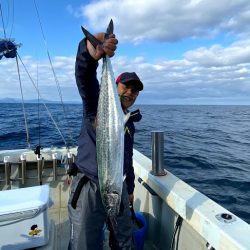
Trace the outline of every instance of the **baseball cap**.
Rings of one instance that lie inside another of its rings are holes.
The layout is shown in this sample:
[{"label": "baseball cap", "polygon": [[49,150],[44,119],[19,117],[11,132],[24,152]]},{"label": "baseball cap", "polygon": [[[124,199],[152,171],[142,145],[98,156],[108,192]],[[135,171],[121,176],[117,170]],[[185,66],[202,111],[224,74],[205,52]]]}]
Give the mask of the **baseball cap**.
[{"label": "baseball cap", "polygon": [[125,72],[123,73],[118,76],[116,80],[116,84],[118,84],[120,82],[124,84],[129,84],[127,83],[131,84],[135,85],[135,86],[139,91],[143,90],[143,84],[135,72]]}]

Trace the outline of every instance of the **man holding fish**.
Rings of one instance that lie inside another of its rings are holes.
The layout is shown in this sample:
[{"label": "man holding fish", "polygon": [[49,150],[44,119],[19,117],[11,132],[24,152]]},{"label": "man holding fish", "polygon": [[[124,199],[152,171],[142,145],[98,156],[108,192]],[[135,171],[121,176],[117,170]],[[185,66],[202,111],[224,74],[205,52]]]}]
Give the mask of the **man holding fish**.
[{"label": "man holding fish", "polygon": [[[114,83],[112,68],[109,57],[114,55],[118,41],[113,33],[113,23],[110,23],[106,33],[99,33],[93,36],[82,27],[83,31],[86,36],[79,44],[76,60],[75,73],[78,89],[83,101],[83,118],[76,161],[77,172],[73,178],[68,206],[71,230],[69,249],[80,250],[97,250],[103,248],[103,229],[106,221],[110,232],[110,249],[133,249],[132,224],[130,217],[129,203],[133,203],[134,179],[134,173],[132,156],[135,127],[133,122],[137,122],[142,118],[139,110],[132,112],[128,110],[134,103],[144,86],[135,72],[123,72]],[[101,85],[100,87],[96,75],[98,61],[103,57],[103,67]]]}]

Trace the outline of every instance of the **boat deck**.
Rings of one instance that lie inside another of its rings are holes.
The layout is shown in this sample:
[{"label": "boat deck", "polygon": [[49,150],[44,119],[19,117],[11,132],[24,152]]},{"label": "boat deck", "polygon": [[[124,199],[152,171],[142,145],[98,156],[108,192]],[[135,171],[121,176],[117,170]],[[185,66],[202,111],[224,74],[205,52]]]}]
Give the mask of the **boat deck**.
[{"label": "boat deck", "polygon": [[[68,221],[64,221],[66,222],[61,224],[59,223],[57,224],[53,221],[51,225],[50,239],[48,245],[41,247],[35,249],[40,250],[56,250],[54,249],[61,250],[68,250],[69,234],[70,233],[69,226],[70,226]],[[144,250],[158,250],[160,249],[154,246],[153,246],[151,242],[146,240],[144,244]],[[110,250],[109,243],[108,245],[109,232],[107,229],[105,232],[105,239],[103,247],[103,250]]]},{"label": "boat deck", "polygon": [[[68,248],[69,239],[70,235],[70,224],[69,224],[67,208],[61,208],[59,209],[49,209],[49,218],[51,219],[50,230],[50,238],[49,243],[45,246],[37,248],[37,250],[67,250]],[[109,250],[110,248],[108,243],[109,235],[109,231],[105,229],[105,233],[104,238],[105,239],[103,249],[105,250]],[[152,243],[148,240],[146,240],[144,246],[144,250],[157,250],[160,249],[152,245]]]}]

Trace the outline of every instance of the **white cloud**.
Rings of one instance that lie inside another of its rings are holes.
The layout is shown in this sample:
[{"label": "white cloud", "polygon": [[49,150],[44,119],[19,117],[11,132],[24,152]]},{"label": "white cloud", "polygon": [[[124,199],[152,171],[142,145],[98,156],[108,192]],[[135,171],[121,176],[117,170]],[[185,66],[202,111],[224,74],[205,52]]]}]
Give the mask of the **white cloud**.
[{"label": "white cloud", "polygon": [[[19,60],[19,66],[21,83],[24,95],[24,99],[33,99],[37,98],[37,92],[34,86],[39,85],[39,89],[41,96],[45,99],[56,100],[60,99],[57,89],[56,81],[50,64],[48,60],[36,62],[31,56],[26,56],[22,58],[22,61],[25,66],[25,69]],[[53,57],[52,60],[52,65],[64,97],[68,101],[74,98],[78,97],[74,76],[74,66],[75,58],[61,57]],[[10,97],[13,98],[21,98],[20,89],[20,85],[17,68],[16,61],[15,59],[9,59],[3,58],[0,62],[1,63],[0,72],[0,98]],[[68,91],[69,86],[72,91]],[[65,88],[67,91],[64,91]]]},{"label": "white cloud", "polygon": [[[185,54],[185,58],[181,60],[172,60],[158,61],[154,63],[150,63],[145,60],[140,60],[138,64],[136,60],[131,60],[124,58],[114,58],[113,62],[115,73],[117,74],[123,71],[136,71],[144,83],[145,87],[141,98],[141,102],[148,103],[175,103],[177,99],[179,103],[204,103],[223,103],[223,99],[227,104],[231,101],[231,104],[235,102],[240,103],[244,102],[250,104],[250,86],[249,82],[250,76],[250,63],[245,58],[242,51],[246,51],[246,46],[249,41],[241,41],[240,43],[236,43],[226,48],[219,47],[214,50],[214,47],[198,49]],[[244,45],[240,50],[239,48]],[[208,54],[210,55],[208,59]]]},{"label": "white cloud", "polygon": [[[178,60],[167,59],[163,57],[159,59],[149,60],[139,52],[139,48],[133,59],[125,56],[115,56],[112,61],[115,76],[125,71],[136,71],[144,83],[145,87],[139,99],[140,103],[205,103],[210,102],[210,104],[227,102],[244,103],[250,104],[250,86],[249,82],[250,76],[250,39],[246,38],[249,31],[248,26],[250,15],[250,0],[227,1],[223,0],[215,2],[210,0],[197,0],[189,1],[183,0],[171,1],[161,0],[149,1],[139,0],[135,1],[125,0],[118,1],[112,0],[106,1],[102,0],[92,2],[75,10],[71,5],[67,5],[68,12],[77,17],[81,16],[88,20],[88,25],[91,31],[95,29],[104,29],[112,16],[114,20],[115,28],[118,32],[119,40],[124,42],[131,41],[135,43],[145,40],[152,39],[160,41],[176,41],[192,37],[206,37],[213,36],[222,32],[239,35],[239,40],[230,45],[215,44],[210,46],[197,47],[184,53],[182,58]],[[45,99],[59,99],[51,67],[48,61],[37,62],[33,57],[25,56],[23,61],[35,83],[37,82],[37,70],[39,75],[38,80],[40,92]],[[56,56],[52,58],[53,66],[62,90],[64,100],[80,100],[75,83],[74,70],[75,57]],[[4,59],[0,60],[0,98],[9,97],[20,97],[19,83],[14,59]],[[34,99],[37,95],[21,64],[20,69],[22,82],[26,99]],[[99,76],[101,71],[100,66],[98,70]]]},{"label": "white cloud", "polygon": [[[112,62],[115,78],[122,72],[127,71],[135,71],[144,83],[145,87],[139,99],[140,103],[205,103],[220,103],[224,100],[227,102],[233,102],[250,104],[250,86],[249,82],[250,76],[250,62],[248,62],[250,46],[250,40],[246,40],[234,43],[230,46],[224,48],[218,45],[205,48],[199,48],[185,53],[183,59],[179,60],[155,60],[155,62],[149,62],[145,57],[137,57],[133,59],[117,56],[112,58]],[[31,57],[24,57],[23,61],[31,75],[35,83],[37,78],[37,66],[39,75],[38,81],[41,92],[45,99],[54,99],[59,100],[53,75],[50,65],[48,61],[37,62]],[[53,65],[62,90],[64,100],[80,100],[75,83],[74,72],[74,57],[61,57],[52,58]],[[20,92],[16,69],[15,61],[12,59],[1,60],[0,75],[0,99],[6,96],[11,97],[20,97]],[[20,72],[26,99],[35,98],[37,95],[23,68],[20,65]],[[99,77],[101,73],[101,64],[98,70]]]},{"label": "white cloud", "polygon": [[222,46],[218,45],[213,45],[212,47],[208,48],[199,48],[193,51],[189,51],[185,53],[185,58],[190,61],[194,61],[199,62],[200,65],[207,66],[217,66],[236,65],[240,64],[247,63],[249,62],[250,54],[250,40],[243,40],[232,44],[231,46],[227,48],[223,48]]},{"label": "white cloud", "polygon": [[92,29],[105,30],[110,18],[114,18],[115,28],[115,32],[119,38],[119,41],[132,42],[137,43],[146,39],[152,39],[160,41],[176,41],[184,39],[188,37],[209,37],[213,36],[219,32],[230,32],[238,35],[249,34],[250,10],[250,2],[247,0],[239,0],[235,1],[221,0],[216,2],[209,0],[204,0],[200,1],[196,0],[180,0],[174,1],[158,0],[152,1],[136,0],[124,0],[120,1],[112,0],[93,1],[74,10],[74,12],[88,20],[88,24],[83,24],[88,26]]}]

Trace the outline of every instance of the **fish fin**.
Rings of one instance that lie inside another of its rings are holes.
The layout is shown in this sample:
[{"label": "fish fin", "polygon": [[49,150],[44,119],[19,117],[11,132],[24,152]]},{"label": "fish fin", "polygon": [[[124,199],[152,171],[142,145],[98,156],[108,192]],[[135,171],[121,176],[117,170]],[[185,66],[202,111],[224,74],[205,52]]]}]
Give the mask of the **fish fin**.
[{"label": "fish fin", "polygon": [[111,19],[106,31],[107,36],[108,35],[113,34],[114,30],[113,20]]},{"label": "fish fin", "polygon": [[[81,28],[84,34],[89,41],[93,46],[95,49],[98,45],[102,45],[102,42],[100,41],[93,35],[87,30],[83,27],[81,25]],[[113,34],[114,29],[113,20],[111,19],[107,28],[106,32],[105,37],[107,37],[111,34]]]},{"label": "fish fin", "polygon": [[124,122],[124,126],[129,119],[131,114],[130,112],[125,115],[124,116],[123,120]]},{"label": "fish fin", "polygon": [[81,28],[84,34],[89,41],[93,46],[95,49],[97,46],[98,45],[102,45],[102,42],[101,42],[93,35],[83,27],[81,25]]}]

